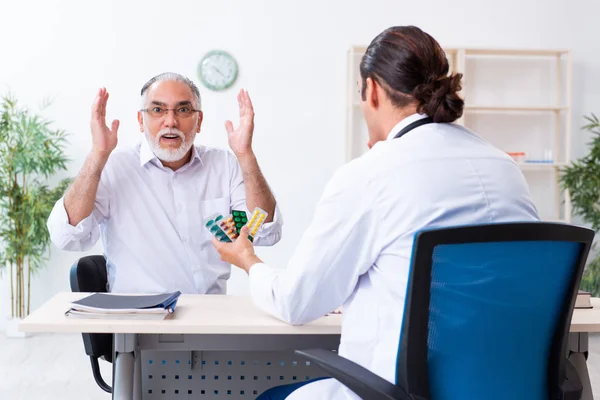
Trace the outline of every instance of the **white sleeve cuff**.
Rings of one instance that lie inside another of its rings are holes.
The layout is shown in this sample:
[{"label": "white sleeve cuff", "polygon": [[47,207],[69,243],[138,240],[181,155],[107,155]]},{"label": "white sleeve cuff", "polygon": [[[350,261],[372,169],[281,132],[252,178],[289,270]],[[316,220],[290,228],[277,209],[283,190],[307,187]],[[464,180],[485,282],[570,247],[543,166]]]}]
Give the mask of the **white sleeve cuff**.
[{"label": "white sleeve cuff", "polygon": [[64,205],[64,197],[62,197],[55,204],[49,217],[47,225],[52,242],[59,248],[64,249],[70,247],[75,242],[89,241],[92,237],[94,228],[96,224],[94,224],[94,212],[74,226],[69,223],[69,218]]},{"label": "white sleeve cuff", "polygon": [[277,270],[263,263],[257,263],[252,266],[249,273],[250,287],[250,291],[252,299],[255,305],[264,311],[278,318],[276,305],[274,304],[273,287],[273,283],[277,276],[278,272]]},{"label": "white sleeve cuff", "polygon": [[273,217],[273,221],[263,224],[256,236],[254,243],[257,246],[270,246],[276,244],[281,238],[282,234],[282,230],[283,220],[277,204],[276,203]]}]

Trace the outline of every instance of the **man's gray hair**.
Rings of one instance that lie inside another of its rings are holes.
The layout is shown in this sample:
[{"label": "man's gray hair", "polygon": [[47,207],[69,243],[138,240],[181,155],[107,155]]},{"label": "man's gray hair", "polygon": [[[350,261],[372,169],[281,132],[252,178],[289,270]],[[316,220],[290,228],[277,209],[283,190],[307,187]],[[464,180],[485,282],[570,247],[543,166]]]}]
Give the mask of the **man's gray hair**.
[{"label": "man's gray hair", "polygon": [[195,103],[194,105],[196,109],[201,110],[201,99],[199,90],[192,80],[180,74],[171,72],[166,72],[158,75],[152,78],[142,87],[141,91],[142,101],[144,106],[145,102],[145,95],[150,86],[154,83],[160,81],[176,81],[181,82],[187,85],[191,90],[193,94]]}]

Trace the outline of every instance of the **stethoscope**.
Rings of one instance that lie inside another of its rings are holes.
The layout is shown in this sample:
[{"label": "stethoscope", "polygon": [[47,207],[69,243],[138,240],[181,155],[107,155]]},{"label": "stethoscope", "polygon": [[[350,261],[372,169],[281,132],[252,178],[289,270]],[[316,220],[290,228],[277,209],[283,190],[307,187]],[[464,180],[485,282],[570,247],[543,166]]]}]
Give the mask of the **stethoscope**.
[{"label": "stethoscope", "polygon": [[404,135],[410,131],[422,125],[423,125],[435,122],[429,117],[427,117],[413,122],[405,127],[399,132],[394,136],[394,139],[402,137]]}]

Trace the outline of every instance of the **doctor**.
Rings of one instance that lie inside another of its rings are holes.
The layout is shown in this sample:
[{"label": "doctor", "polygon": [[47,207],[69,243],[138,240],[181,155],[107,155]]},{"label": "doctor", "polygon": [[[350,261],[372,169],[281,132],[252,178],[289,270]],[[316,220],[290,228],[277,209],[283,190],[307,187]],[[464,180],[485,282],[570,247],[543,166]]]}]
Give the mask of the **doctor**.
[{"label": "doctor", "polygon": [[[321,317],[342,305],[344,317],[339,354],[361,365],[391,382],[395,380],[396,358],[414,233],[422,229],[468,224],[516,221],[534,221],[539,219],[524,178],[518,166],[509,156],[464,127],[452,123],[462,115],[464,103],[458,94],[461,87],[461,74],[448,75],[449,65],[442,47],[429,35],[413,25],[388,28],[377,36],[368,47],[360,65],[360,82],[361,108],[369,130],[370,152],[342,167],[334,174],[317,206],[313,221],[305,232],[285,269],[274,268],[262,262],[255,254],[251,242],[242,239],[230,244],[213,242],[222,259],[248,271],[253,302],[263,310],[291,324],[304,324]],[[322,379],[308,384],[278,387],[265,392],[259,399],[358,399],[355,394],[334,379]]]}]

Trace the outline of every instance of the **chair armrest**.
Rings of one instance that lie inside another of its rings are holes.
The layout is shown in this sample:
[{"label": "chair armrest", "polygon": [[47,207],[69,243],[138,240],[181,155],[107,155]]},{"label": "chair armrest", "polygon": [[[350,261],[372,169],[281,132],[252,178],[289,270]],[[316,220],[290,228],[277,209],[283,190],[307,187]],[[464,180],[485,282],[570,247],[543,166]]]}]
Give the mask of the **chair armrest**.
[{"label": "chair armrest", "polygon": [[347,387],[363,399],[376,400],[415,400],[400,387],[391,383],[361,366],[353,362],[330,351],[322,349],[311,349],[309,350],[295,351],[296,354],[303,356],[314,362],[334,378]]}]

